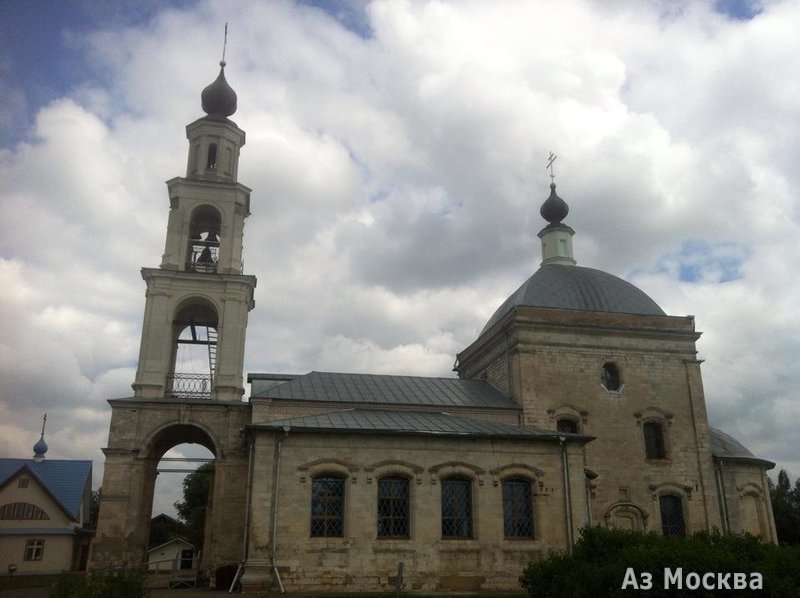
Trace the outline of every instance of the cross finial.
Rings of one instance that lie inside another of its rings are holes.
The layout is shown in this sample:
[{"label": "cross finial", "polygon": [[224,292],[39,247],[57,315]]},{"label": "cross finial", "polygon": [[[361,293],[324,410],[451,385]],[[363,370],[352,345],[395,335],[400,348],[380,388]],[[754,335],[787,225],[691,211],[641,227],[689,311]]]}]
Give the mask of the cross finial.
[{"label": "cross finial", "polygon": [[47,414],[45,413],[43,417],[42,431],[41,433],[42,439],[43,437],[45,432],[45,428],[46,424]]},{"label": "cross finial", "polygon": [[227,34],[228,24],[226,21],[224,29],[224,39],[223,48],[222,59],[220,65],[224,67],[226,65],[225,58],[226,52],[227,38]]},{"label": "cross finial", "polygon": [[550,170],[551,183],[554,183],[554,179],[555,177],[554,172],[553,165],[558,156],[551,151],[550,150],[549,155],[547,162],[546,169]]}]

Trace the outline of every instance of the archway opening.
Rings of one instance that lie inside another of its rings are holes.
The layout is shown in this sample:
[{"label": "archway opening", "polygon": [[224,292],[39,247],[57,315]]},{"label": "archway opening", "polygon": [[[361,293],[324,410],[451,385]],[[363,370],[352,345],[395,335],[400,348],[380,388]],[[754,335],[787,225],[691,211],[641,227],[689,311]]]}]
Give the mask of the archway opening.
[{"label": "archway opening", "polygon": [[186,267],[188,271],[211,273],[217,272],[219,253],[221,222],[220,214],[216,209],[207,205],[196,208],[192,213],[190,225],[189,244],[187,254]]},{"label": "archway opening", "polygon": [[174,341],[171,372],[167,381],[167,395],[173,398],[211,398],[216,367],[217,345],[218,334],[217,330],[218,322],[217,313],[214,307],[204,300],[197,299],[179,309],[173,321]]},{"label": "archway opening", "polygon": [[215,480],[215,455],[213,442],[202,429],[189,425],[174,425],[160,432],[153,440],[149,453],[152,477],[151,482],[152,496],[149,502],[149,526],[147,550],[147,569],[156,581],[175,583],[183,576],[190,578],[196,573],[202,558],[206,533],[206,523],[212,516]]}]

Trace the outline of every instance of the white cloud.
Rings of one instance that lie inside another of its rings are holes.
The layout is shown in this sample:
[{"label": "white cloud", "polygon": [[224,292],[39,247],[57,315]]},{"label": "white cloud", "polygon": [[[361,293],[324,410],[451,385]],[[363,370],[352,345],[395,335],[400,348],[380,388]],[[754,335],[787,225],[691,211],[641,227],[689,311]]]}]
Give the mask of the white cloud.
[{"label": "white cloud", "polygon": [[[164,180],[184,174],[187,147],[183,127],[200,116],[199,91],[215,78],[223,23],[230,21],[227,78],[240,95],[236,120],[247,132],[239,179],[252,188],[252,214],[245,226],[245,269],[260,278],[248,332],[246,371],[344,370],[448,376],[456,353],[472,342],[494,310],[539,264],[539,206],[548,193],[544,159],[554,149],[559,194],[569,202],[578,262],[634,278],[668,313],[697,315],[707,399],[713,420],[760,454],[800,475],[796,432],[789,428],[800,403],[793,393],[800,334],[795,315],[798,222],[800,90],[793,71],[800,44],[790,25],[800,18],[796,2],[771,2],[751,21],[735,21],[713,12],[711,3],[605,2],[576,2],[373,2],[365,11],[373,36],[362,38],[322,11],[288,2],[211,2],[180,10],[167,8],[147,24],[73,36],[72,43],[84,48],[87,77],[62,98],[39,110],[27,140],[0,153],[0,241],[2,300],[0,452],[11,455],[35,443],[42,411],[54,412],[50,450],[74,457],[93,455],[99,473],[107,430],[107,398],[129,395],[138,347],[145,288],[136,270],[159,264],[169,208]],[[720,263],[734,258],[739,276],[724,283]],[[688,266],[703,273],[693,283],[677,280]],[[684,251],[701,240],[710,249],[708,255]]]}]

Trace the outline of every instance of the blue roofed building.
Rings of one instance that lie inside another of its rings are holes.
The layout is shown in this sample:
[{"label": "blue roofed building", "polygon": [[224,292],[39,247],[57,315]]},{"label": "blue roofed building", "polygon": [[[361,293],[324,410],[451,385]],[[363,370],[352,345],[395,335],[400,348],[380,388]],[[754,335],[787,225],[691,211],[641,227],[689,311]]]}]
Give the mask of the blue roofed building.
[{"label": "blue roofed building", "polygon": [[48,574],[85,569],[93,531],[89,529],[92,474],[92,461],[45,459],[47,448],[43,435],[34,447],[34,457],[29,459],[19,458],[0,458],[0,554],[3,560],[0,564],[4,571],[12,571],[18,574]]}]

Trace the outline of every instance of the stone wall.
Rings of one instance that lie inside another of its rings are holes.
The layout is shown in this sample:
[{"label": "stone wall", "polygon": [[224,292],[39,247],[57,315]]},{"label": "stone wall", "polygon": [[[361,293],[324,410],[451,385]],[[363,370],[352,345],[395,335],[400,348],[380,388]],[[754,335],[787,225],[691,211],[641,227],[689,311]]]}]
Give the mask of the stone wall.
[{"label": "stone wall", "polygon": [[[517,579],[526,563],[553,549],[568,546],[561,447],[557,442],[507,439],[312,433],[287,433],[258,432],[255,441],[255,466],[248,557],[242,582],[247,589],[261,589],[274,584],[272,521],[273,478],[278,469],[275,564],[287,591],[312,591],[340,589],[351,591],[387,591],[393,589],[399,561],[404,563],[406,590],[455,590],[518,589]],[[345,477],[344,537],[310,537],[311,486],[314,476],[333,473]],[[410,536],[402,539],[377,538],[377,482],[384,475],[400,475],[410,479]],[[455,474],[472,480],[474,537],[470,539],[443,539],[441,524],[441,480]],[[504,538],[502,480],[511,476],[528,478],[533,482],[535,537],[531,539]],[[573,535],[586,521],[583,440],[568,444]],[[280,465],[275,466],[280,450]]]}]

